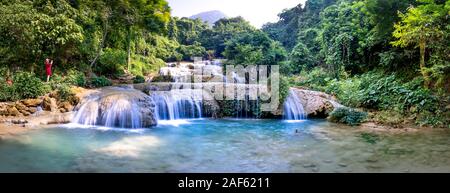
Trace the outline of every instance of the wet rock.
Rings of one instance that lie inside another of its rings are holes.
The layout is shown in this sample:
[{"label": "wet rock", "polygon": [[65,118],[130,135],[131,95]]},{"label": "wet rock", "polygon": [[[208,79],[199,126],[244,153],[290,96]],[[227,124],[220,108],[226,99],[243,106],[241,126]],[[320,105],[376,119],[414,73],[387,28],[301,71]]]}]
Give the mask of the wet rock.
[{"label": "wet rock", "polygon": [[12,120],[11,122],[14,124],[24,124],[28,123],[28,121],[23,119],[20,119],[16,120]]},{"label": "wet rock", "polygon": [[37,112],[37,107],[29,107],[28,110],[31,114],[33,114]]},{"label": "wet rock", "polygon": [[141,115],[143,116],[142,121],[142,125],[145,127],[155,126],[157,122],[154,110],[155,108],[155,104],[152,98],[148,96],[142,97],[144,98],[139,99],[139,106],[142,108],[139,108]]},{"label": "wet rock", "polygon": [[8,104],[6,103],[0,103],[0,116],[8,115]]},{"label": "wet rock", "polygon": [[377,162],[379,161],[375,158],[370,158],[366,160],[366,162],[373,163]]},{"label": "wet rock", "polygon": [[43,110],[47,111],[56,112],[58,109],[57,102],[56,104],[56,99],[54,98],[48,97],[48,96],[44,98],[42,108],[43,106]]},{"label": "wet rock", "polygon": [[30,119],[30,125],[42,125],[57,124],[61,124],[70,123],[73,117],[73,113],[69,112],[70,113],[46,113],[42,115],[38,116],[40,117],[36,119]]},{"label": "wet rock", "polygon": [[8,115],[13,116],[20,116],[22,115],[19,111],[15,106],[9,106],[7,110],[8,114]]},{"label": "wet rock", "polygon": [[29,107],[37,107],[41,105],[43,101],[42,99],[27,99],[25,100],[20,101],[26,106]]},{"label": "wet rock", "polygon": [[19,112],[24,116],[28,116],[32,114],[28,111],[24,110],[19,110]]},{"label": "wet rock", "polygon": [[213,100],[206,100],[204,101],[203,102],[203,111],[204,115],[209,116],[211,116],[213,118],[220,118],[220,107],[217,101]]},{"label": "wet rock", "polygon": [[306,113],[307,113],[308,117],[313,117],[326,118],[334,109],[338,107],[342,107],[342,105],[338,103],[334,97],[325,93],[316,91],[306,90],[302,89],[292,88],[294,92],[299,98],[303,106]]},{"label": "wet rock", "polygon": [[59,107],[60,111],[64,113],[65,112],[69,112],[73,110],[74,108],[70,102],[64,102],[60,103]]},{"label": "wet rock", "polygon": [[16,109],[20,111],[27,111],[28,109],[29,108],[20,102],[16,102],[15,105]]}]

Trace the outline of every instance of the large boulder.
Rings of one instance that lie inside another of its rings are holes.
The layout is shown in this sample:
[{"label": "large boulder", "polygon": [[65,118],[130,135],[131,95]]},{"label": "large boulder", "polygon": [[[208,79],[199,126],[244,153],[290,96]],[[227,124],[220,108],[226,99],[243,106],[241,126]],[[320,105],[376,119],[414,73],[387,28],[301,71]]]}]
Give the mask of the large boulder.
[{"label": "large boulder", "polygon": [[220,108],[219,103],[215,100],[204,100],[203,103],[203,112],[204,116],[209,116],[213,118],[220,118]]},{"label": "large boulder", "polygon": [[57,102],[55,98],[52,98],[48,96],[46,96],[45,98],[44,96],[43,102],[43,106],[42,104],[43,110],[47,111],[56,112],[58,109]]},{"label": "large boulder", "polygon": [[154,113],[155,113],[155,104],[152,98],[148,96],[144,96],[137,99],[138,106],[140,107],[139,110],[142,117],[141,122],[142,120],[142,126],[145,127],[155,126],[157,123],[156,117]]},{"label": "large boulder", "polygon": [[11,116],[20,116],[22,115],[18,109],[14,106],[13,105],[9,105],[7,108],[8,115]]},{"label": "large boulder", "polygon": [[38,111],[37,107],[29,107],[28,111],[32,114],[36,113]]},{"label": "large boulder", "polygon": [[72,106],[71,102],[66,101],[64,102],[63,102],[59,104],[59,108],[60,112],[62,112],[63,113],[72,111],[74,107]]},{"label": "large boulder", "polygon": [[15,105],[16,109],[18,109],[20,111],[27,111],[28,109],[29,108],[20,102],[16,102]]},{"label": "large boulder", "polygon": [[29,107],[37,107],[41,105],[43,101],[42,99],[27,99],[25,100],[20,101],[26,106]]},{"label": "large boulder", "polygon": [[336,108],[344,106],[340,104],[339,104],[334,97],[325,93],[316,91],[301,89],[295,88],[291,88],[292,90],[297,96],[302,104],[305,111],[309,118],[310,117],[325,118]]},{"label": "large boulder", "polygon": [[7,116],[9,114],[8,111],[8,104],[6,103],[0,103],[0,116]]}]

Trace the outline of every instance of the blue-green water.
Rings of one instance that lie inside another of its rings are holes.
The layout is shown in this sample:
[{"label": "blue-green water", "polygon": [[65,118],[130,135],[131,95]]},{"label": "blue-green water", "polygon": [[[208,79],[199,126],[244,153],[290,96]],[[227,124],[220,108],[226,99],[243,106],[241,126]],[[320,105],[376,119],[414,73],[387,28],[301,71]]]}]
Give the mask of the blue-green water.
[{"label": "blue-green water", "polygon": [[119,130],[103,128],[81,128],[77,126],[61,126],[57,128],[35,130],[20,136],[4,139],[0,143],[0,172],[450,172],[450,133],[446,131],[389,135],[383,134],[368,137],[353,128],[321,121],[311,120],[291,123],[279,120],[214,120],[205,119],[182,122],[178,125],[164,124],[152,129],[132,130]]}]

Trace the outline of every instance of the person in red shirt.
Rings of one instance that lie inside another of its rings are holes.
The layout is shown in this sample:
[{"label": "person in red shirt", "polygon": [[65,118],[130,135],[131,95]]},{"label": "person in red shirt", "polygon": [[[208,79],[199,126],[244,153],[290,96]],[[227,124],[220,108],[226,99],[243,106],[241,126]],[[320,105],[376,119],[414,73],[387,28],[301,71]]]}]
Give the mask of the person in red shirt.
[{"label": "person in red shirt", "polygon": [[49,82],[50,77],[52,74],[52,70],[53,60],[50,60],[48,57],[45,61],[45,65],[47,77],[47,82]]}]

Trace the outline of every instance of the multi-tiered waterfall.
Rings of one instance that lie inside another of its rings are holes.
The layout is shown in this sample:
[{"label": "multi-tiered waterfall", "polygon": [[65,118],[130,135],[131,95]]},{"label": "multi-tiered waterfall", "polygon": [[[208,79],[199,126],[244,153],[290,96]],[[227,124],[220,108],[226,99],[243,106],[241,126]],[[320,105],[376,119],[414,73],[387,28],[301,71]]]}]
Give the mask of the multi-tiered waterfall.
[{"label": "multi-tiered waterfall", "polygon": [[[138,85],[131,85],[116,87],[108,87],[97,90],[81,101],[72,122],[85,125],[130,128],[144,128],[153,126],[162,121],[177,123],[175,120],[188,119],[193,119],[205,117],[259,118],[263,115],[260,110],[261,102],[258,97],[256,99],[250,99],[248,93],[252,90],[258,90],[260,85],[256,84],[246,84],[245,76],[240,76],[236,73],[232,73],[231,77],[227,78],[222,71],[222,66],[199,64],[185,64],[180,67],[166,67],[161,69],[160,76],[170,76],[173,82],[155,82]],[[306,119],[306,114],[303,108],[301,100],[293,89],[291,89],[287,98],[283,105],[283,117],[287,120],[301,120]],[[205,87],[213,86],[217,88],[225,85],[235,87],[235,96],[244,94],[244,98],[232,100],[217,100],[205,93]],[[206,70],[210,76],[202,76]],[[229,79],[224,81],[221,79]]]}]

